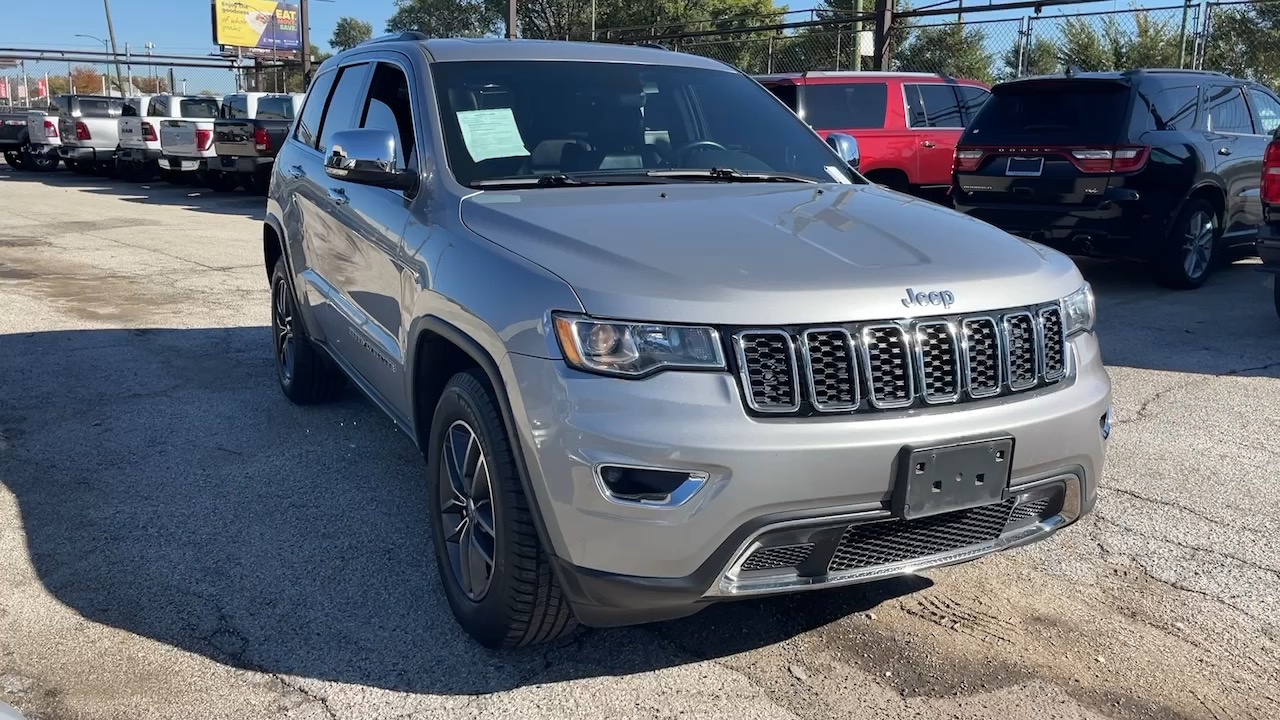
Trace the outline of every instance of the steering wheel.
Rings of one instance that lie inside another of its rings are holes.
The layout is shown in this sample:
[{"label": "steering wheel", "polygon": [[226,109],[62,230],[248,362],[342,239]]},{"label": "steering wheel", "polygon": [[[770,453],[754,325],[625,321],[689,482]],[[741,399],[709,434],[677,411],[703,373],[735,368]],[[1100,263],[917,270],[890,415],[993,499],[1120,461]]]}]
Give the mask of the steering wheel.
[{"label": "steering wheel", "polygon": [[691,151],[702,148],[712,148],[727,152],[727,148],[716,142],[708,140],[699,140],[687,143],[679,148],[675,153],[675,159],[683,165],[684,156]]}]

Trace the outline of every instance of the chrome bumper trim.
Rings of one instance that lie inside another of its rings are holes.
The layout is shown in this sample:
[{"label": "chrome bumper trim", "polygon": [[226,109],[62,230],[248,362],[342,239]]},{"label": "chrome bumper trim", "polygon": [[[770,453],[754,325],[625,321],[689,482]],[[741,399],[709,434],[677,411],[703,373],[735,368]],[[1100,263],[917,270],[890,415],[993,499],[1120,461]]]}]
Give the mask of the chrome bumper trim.
[{"label": "chrome bumper trim", "polygon": [[704,593],[705,598],[741,597],[793,592],[847,585],[913,574],[922,570],[960,563],[1000,551],[1026,545],[1046,538],[1078,519],[1081,511],[1081,480],[1074,472],[1045,478],[1010,487],[1005,498],[1030,495],[1047,486],[1064,485],[1063,505],[1060,512],[1035,524],[1016,529],[993,540],[945,552],[894,563],[802,578],[793,572],[745,579],[741,578],[741,567],[754,552],[764,546],[759,539],[775,531],[791,527],[847,522],[854,524],[886,519],[891,514],[886,510],[811,518],[766,526],[755,532],[744,542],[720,576],[719,582]]}]

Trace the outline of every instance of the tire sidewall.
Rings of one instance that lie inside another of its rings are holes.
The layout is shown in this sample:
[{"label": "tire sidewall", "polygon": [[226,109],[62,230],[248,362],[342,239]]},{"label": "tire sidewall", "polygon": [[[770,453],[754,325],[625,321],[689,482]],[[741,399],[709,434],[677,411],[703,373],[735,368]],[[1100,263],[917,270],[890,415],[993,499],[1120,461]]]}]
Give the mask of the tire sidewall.
[{"label": "tire sidewall", "polygon": [[[1175,222],[1168,232],[1165,251],[1168,255],[1162,260],[1165,265],[1164,273],[1176,286],[1189,289],[1198,288],[1205,284],[1218,265],[1222,252],[1222,221],[1213,205],[1205,200],[1197,198],[1188,201],[1179,213]],[[1215,227],[1210,256],[1207,267],[1198,277],[1192,278],[1186,274],[1183,250],[1184,236],[1190,217],[1197,212],[1204,212],[1213,218]]]},{"label": "tire sidewall", "polygon": [[[277,261],[272,274],[270,302],[271,322],[271,352],[277,379],[283,392],[289,397],[293,396],[295,383],[297,382],[301,361],[302,348],[306,343],[304,334],[300,332],[301,326],[298,317],[298,303],[288,276],[287,267],[282,256]],[[294,346],[293,373],[291,378],[285,377],[278,351],[275,345],[279,328],[276,322],[276,315],[274,306],[277,289],[282,282],[290,300],[294,317],[293,338]]]},{"label": "tire sidewall", "polygon": [[[505,428],[492,426],[478,407],[480,402],[493,402],[490,398],[475,398],[473,387],[452,381],[446,388],[437,406],[432,422],[426,453],[428,504],[433,547],[443,591],[452,610],[462,626],[484,646],[494,648],[501,647],[508,634],[509,622],[506,609],[510,592],[509,575],[512,534],[508,517],[507,484],[513,480],[509,476],[510,458],[495,456],[495,432],[505,439]],[[494,572],[486,595],[478,602],[468,598],[453,575],[441,522],[440,488],[445,434],[457,419],[466,422],[476,434],[489,467],[495,531]],[[504,445],[509,449],[509,439]]]}]

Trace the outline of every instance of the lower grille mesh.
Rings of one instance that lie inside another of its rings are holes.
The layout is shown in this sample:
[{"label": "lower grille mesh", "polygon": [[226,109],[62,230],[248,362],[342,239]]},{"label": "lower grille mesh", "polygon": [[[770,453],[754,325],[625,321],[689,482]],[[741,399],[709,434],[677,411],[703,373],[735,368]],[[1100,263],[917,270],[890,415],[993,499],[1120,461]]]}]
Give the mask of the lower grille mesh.
[{"label": "lower grille mesh", "polygon": [[1019,505],[1013,509],[1010,518],[1011,523],[1021,521],[1032,518],[1041,518],[1050,502],[1049,498],[1043,498]]},{"label": "lower grille mesh", "polygon": [[898,520],[850,526],[845,531],[828,567],[831,573],[895,563],[960,549],[972,545],[996,539],[1007,525],[1015,500],[1011,499],[1000,503],[913,520]]},{"label": "lower grille mesh", "polygon": [[814,546],[810,543],[795,545],[763,548],[756,551],[740,566],[743,571],[764,570],[794,567],[807,560]]}]

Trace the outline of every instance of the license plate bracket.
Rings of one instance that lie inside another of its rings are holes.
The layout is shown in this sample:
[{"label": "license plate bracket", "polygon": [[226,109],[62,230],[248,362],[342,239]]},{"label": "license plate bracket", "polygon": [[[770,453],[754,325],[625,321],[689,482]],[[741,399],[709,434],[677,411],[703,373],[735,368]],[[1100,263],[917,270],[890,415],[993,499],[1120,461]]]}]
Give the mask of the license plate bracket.
[{"label": "license plate bracket", "polygon": [[901,452],[892,501],[894,515],[909,520],[1001,502],[1009,483],[1014,443],[1012,436],[956,444],[919,448],[905,447]]},{"label": "license plate bracket", "polygon": [[1008,157],[1006,168],[1006,175],[1014,177],[1040,177],[1043,171],[1044,157]]}]

